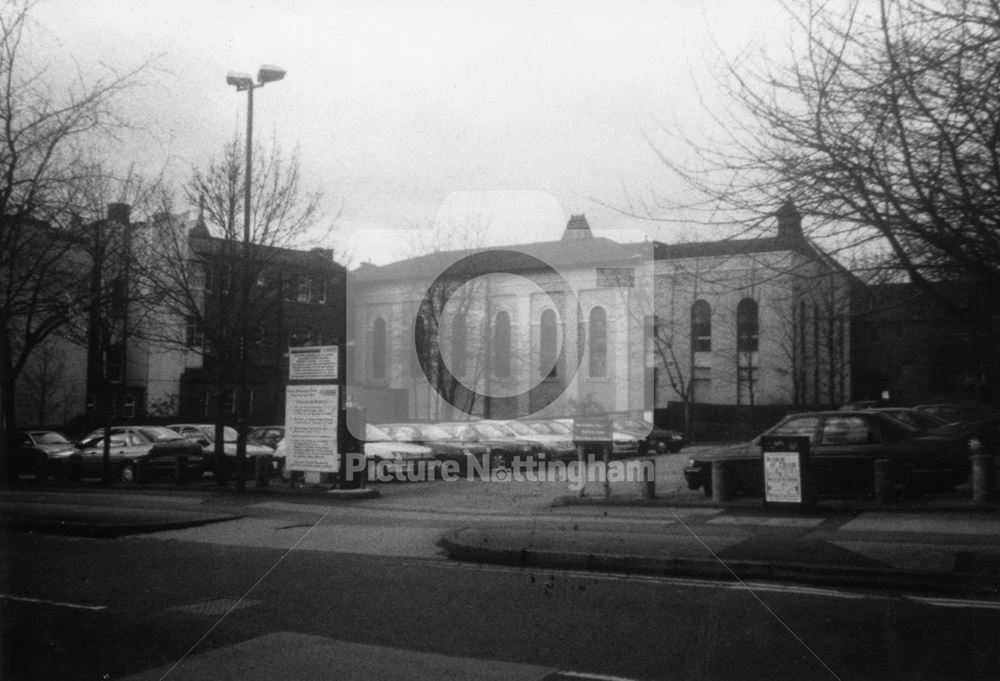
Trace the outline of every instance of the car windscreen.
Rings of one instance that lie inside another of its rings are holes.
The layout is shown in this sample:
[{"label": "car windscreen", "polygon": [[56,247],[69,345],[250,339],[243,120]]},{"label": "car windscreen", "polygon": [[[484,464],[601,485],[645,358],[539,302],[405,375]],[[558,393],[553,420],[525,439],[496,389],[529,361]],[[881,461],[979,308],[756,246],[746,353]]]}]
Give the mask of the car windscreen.
[{"label": "car windscreen", "polygon": [[393,440],[392,436],[384,430],[372,424],[367,424],[366,427],[365,439],[370,442],[388,442]]},{"label": "car windscreen", "polygon": [[166,427],[152,427],[147,427],[137,428],[138,432],[147,440],[151,442],[161,442],[184,439],[180,434]]},{"label": "car windscreen", "polygon": [[515,421],[514,421],[503,424],[517,435],[525,436],[533,436],[537,434],[534,430],[523,424]]},{"label": "car windscreen", "polygon": [[42,433],[35,433],[34,436],[35,441],[39,444],[68,444],[69,442],[66,438],[59,433],[53,432],[46,432]]},{"label": "car windscreen", "polygon": [[482,436],[490,438],[509,438],[514,436],[512,432],[506,433],[495,424],[478,423],[473,425],[473,428]]},{"label": "car windscreen", "polygon": [[430,440],[445,440],[452,439],[454,436],[445,429],[436,425],[421,425],[419,428],[425,439]]}]

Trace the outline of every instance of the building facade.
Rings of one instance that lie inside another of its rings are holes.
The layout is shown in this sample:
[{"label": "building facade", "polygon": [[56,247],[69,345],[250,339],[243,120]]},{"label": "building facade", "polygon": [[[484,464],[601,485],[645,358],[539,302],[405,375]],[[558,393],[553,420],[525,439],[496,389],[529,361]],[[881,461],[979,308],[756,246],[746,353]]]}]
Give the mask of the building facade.
[{"label": "building facade", "polygon": [[558,416],[576,413],[585,405],[610,412],[653,412],[676,402],[726,405],[837,404],[850,394],[850,275],[802,236],[801,218],[790,204],[777,213],[778,235],[768,238],[673,245],[651,242],[632,244],[594,237],[584,216],[572,216],[561,240],[478,251],[437,253],[379,267],[367,266],[352,274],[349,388],[375,418],[449,419],[465,415],[512,417],[533,414]]}]

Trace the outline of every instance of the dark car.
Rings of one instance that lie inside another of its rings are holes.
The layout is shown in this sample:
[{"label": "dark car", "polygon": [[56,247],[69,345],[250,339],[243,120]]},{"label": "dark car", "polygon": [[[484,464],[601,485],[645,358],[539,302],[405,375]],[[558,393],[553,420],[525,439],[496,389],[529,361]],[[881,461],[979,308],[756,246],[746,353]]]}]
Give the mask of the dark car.
[{"label": "dark car", "polygon": [[468,470],[470,455],[480,460],[489,453],[489,449],[486,445],[475,442],[458,440],[447,430],[433,424],[403,423],[390,423],[377,426],[389,433],[393,440],[420,445],[430,448],[438,461],[457,461],[459,473],[463,473]]},{"label": "dark car", "polygon": [[[186,475],[190,478],[201,477],[203,470],[202,449],[200,445],[183,437],[175,431],[161,426],[117,426],[109,428],[110,458],[111,471],[120,481],[129,483],[136,481],[139,465],[144,462],[150,475],[174,476],[180,457],[184,457]],[[72,479],[83,477],[103,477],[104,428],[91,433],[77,443],[77,451],[68,461],[67,475]]]},{"label": "dark car", "polygon": [[[879,458],[889,460],[891,481],[902,493],[954,487],[968,476],[970,467],[968,438],[956,433],[919,430],[886,413],[870,410],[813,412],[789,415],[762,435],[809,437],[810,455],[807,467],[810,482],[818,496],[871,496],[874,492],[874,461]],[[762,456],[758,438],[751,442],[710,451],[691,459],[683,472],[690,490],[703,489],[706,495],[712,495],[712,462],[723,460],[727,461],[727,481],[736,492],[761,494],[763,481]]]},{"label": "dark car", "polygon": [[248,434],[248,441],[267,446],[273,449],[277,448],[278,443],[285,437],[285,430],[284,426],[262,426],[252,428]]},{"label": "dark car", "polygon": [[[202,423],[169,424],[168,428],[175,431],[184,437],[196,443],[201,447],[205,471],[218,472],[215,450],[215,425]],[[224,474],[236,470],[238,432],[233,427],[225,426],[222,429],[223,440]],[[246,446],[246,457],[244,473],[252,475],[256,468],[255,458],[260,457],[267,457],[271,460],[272,472],[277,472],[275,461],[272,457],[275,448],[262,444],[256,443],[248,438]]]},{"label": "dark car", "polygon": [[647,453],[665,452],[676,453],[688,444],[686,436],[679,432],[655,426],[642,418],[634,417],[614,417],[612,421],[614,429],[635,436],[639,441],[639,454],[643,455]]},{"label": "dark car", "polygon": [[963,423],[974,422],[997,417],[997,411],[981,404],[975,403],[935,403],[918,405],[913,408],[917,410],[939,418],[948,423],[954,423],[959,422]]},{"label": "dark car", "polygon": [[43,480],[59,471],[68,459],[76,450],[72,442],[59,432],[48,430],[24,430],[16,432],[16,443],[13,462],[15,475],[31,474],[38,480]]}]

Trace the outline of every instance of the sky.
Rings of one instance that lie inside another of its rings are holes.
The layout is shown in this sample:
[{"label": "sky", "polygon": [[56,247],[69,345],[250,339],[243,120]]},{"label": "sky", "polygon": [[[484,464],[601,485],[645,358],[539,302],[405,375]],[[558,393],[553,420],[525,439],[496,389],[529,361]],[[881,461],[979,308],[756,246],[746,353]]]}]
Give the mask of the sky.
[{"label": "sky", "polygon": [[684,189],[665,172],[648,140],[652,137],[664,153],[676,153],[658,134],[661,126],[700,135],[707,119],[698,98],[713,98],[709,65],[718,62],[720,49],[730,56],[781,41],[789,30],[778,0],[554,0],[518,1],[387,0],[368,2],[317,0],[170,0],[41,0],[33,12],[36,48],[55,64],[67,63],[85,75],[105,64],[122,70],[154,57],[154,67],[123,105],[125,113],[142,123],[142,133],[124,141],[115,153],[180,178],[218,153],[224,142],[245,129],[246,96],[225,84],[230,70],[255,74],[261,64],[276,64],[287,71],[286,78],[254,92],[254,134],[256,140],[275,141],[287,152],[298,146],[306,187],[324,193],[324,219],[312,236],[352,260],[381,263],[408,256],[411,242],[385,230],[425,231],[446,220],[469,220],[482,227],[488,245],[558,238],[570,215],[584,213],[597,234],[624,229],[667,241],[712,237],[627,216],[630,204],[649,192],[671,195]]}]

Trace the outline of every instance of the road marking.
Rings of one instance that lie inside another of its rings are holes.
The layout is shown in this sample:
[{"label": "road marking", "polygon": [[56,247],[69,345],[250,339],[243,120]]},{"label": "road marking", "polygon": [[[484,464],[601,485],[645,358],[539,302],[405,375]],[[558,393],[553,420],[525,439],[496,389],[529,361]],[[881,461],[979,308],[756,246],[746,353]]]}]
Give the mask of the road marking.
[{"label": "road marking", "polygon": [[99,605],[101,606],[86,605],[26,597],[13,596],[4,594],[0,594],[0,600],[8,600],[12,601],[39,604],[74,609],[93,611],[101,611],[107,609],[107,606]]},{"label": "road marking", "polygon": [[990,601],[956,599],[912,596],[906,598],[920,603],[939,607],[1000,610],[1000,602]]}]

